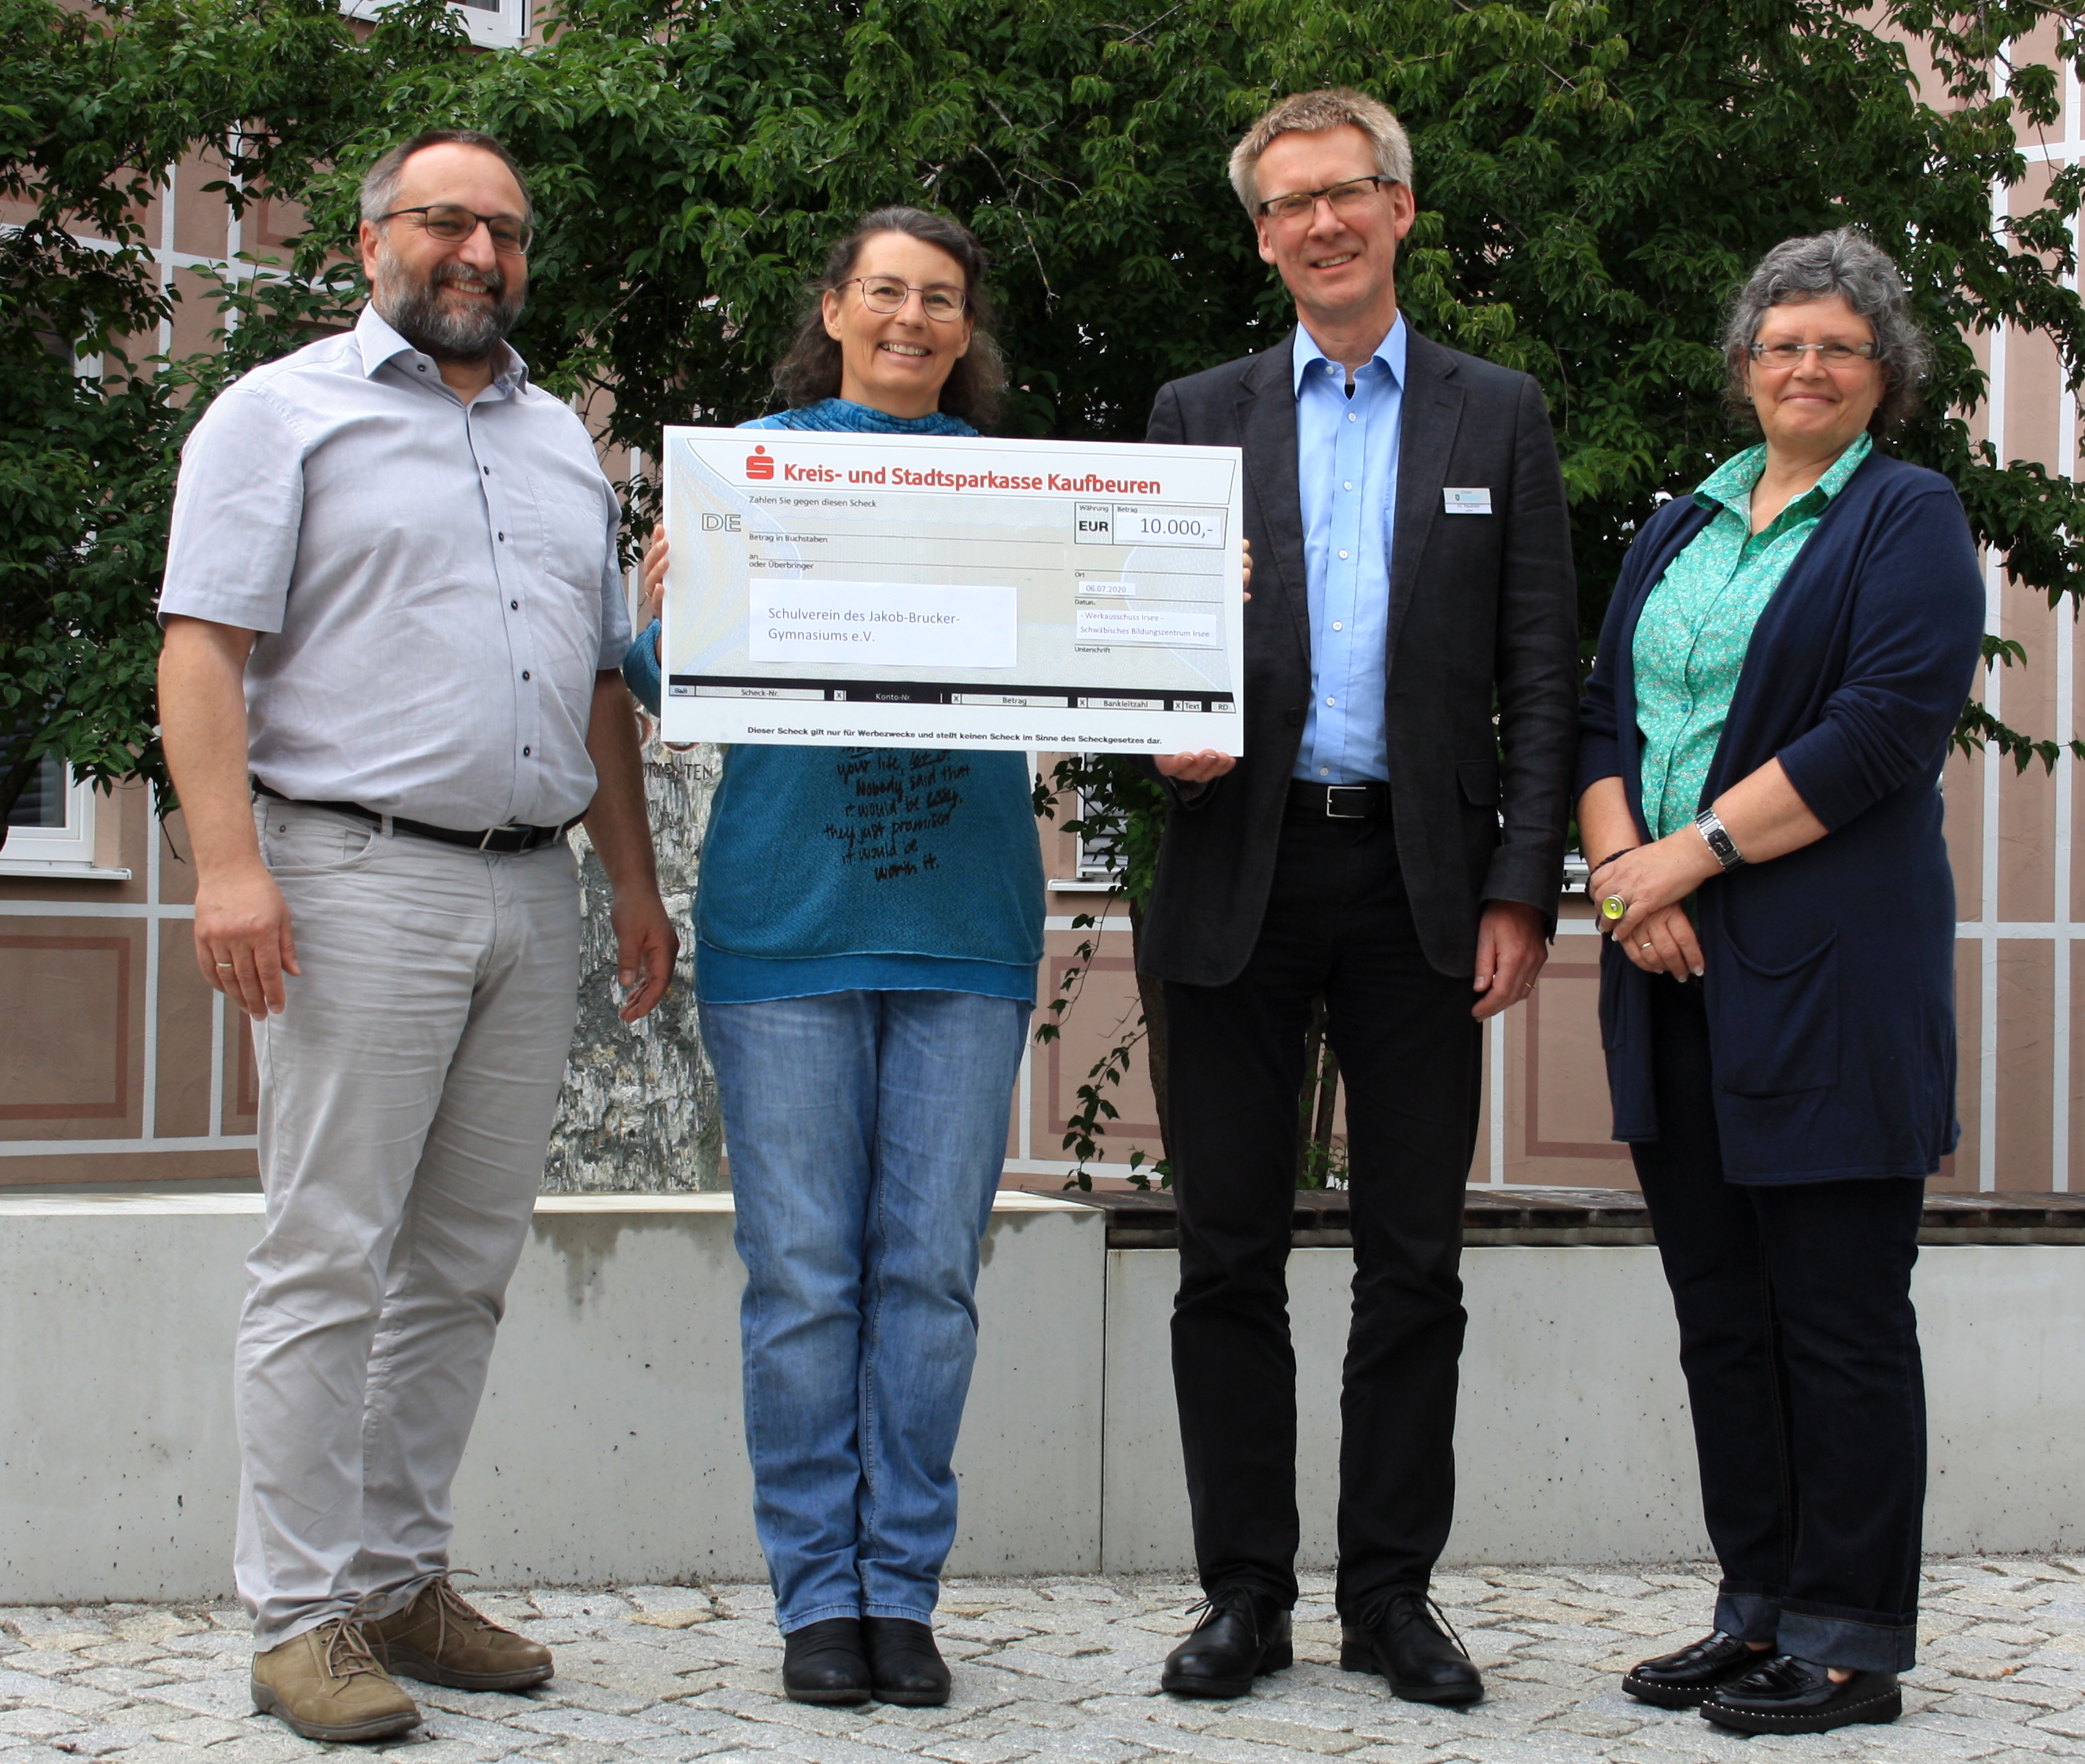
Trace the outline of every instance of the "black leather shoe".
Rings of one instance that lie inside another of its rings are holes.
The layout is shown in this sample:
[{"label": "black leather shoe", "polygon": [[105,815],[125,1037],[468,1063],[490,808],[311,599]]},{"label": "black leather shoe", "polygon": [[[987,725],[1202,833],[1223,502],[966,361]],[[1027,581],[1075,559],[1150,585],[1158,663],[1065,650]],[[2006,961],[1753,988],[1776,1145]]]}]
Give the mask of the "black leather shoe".
[{"label": "black leather shoe", "polygon": [[1715,1724],[1746,1733],[1817,1733],[1855,1724],[1887,1724],[1901,1713],[1901,1694],[1894,1673],[1858,1671],[1844,1683],[1833,1683],[1825,1666],[1784,1654],[1770,1659],[1753,1672],[1720,1688],[1701,1706],[1700,1714]]},{"label": "black leather shoe", "polygon": [[1641,1662],[1622,1677],[1622,1689],[1633,1697],[1658,1707],[1680,1709],[1698,1707],[1719,1686],[1744,1676],[1767,1663],[1770,1653],[1718,1631],[1679,1651]]},{"label": "black leather shoe", "polygon": [[1234,1588],[1211,1595],[1206,1612],[1192,1633],[1168,1655],[1161,1677],[1161,1690],[1178,1696],[1232,1699],[1250,1694],[1255,1677],[1291,1666],[1293,1660],[1289,1610],[1271,1595]]},{"label": "black leather shoe", "polygon": [[871,1694],[871,1673],[864,1650],[861,1619],[839,1617],[813,1622],[785,1635],[783,1677],[786,1694],[792,1702],[826,1705],[852,1705],[867,1702]]},{"label": "black leather shoe", "polygon": [[912,1707],[939,1707],[946,1703],[951,1690],[951,1673],[940,1655],[929,1625],[911,1619],[868,1617],[861,1621],[861,1632],[868,1664],[872,1693],[877,1700],[890,1704]]},{"label": "black leather shoe", "polygon": [[1445,1632],[1425,1593],[1416,1590],[1389,1594],[1380,1608],[1358,1623],[1343,1626],[1340,1664],[1343,1670],[1381,1673],[1399,1699],[1434,1704],[1460,1705],[1477,1702],[1484,1694],[1481,1678],[1459,1644]]}]

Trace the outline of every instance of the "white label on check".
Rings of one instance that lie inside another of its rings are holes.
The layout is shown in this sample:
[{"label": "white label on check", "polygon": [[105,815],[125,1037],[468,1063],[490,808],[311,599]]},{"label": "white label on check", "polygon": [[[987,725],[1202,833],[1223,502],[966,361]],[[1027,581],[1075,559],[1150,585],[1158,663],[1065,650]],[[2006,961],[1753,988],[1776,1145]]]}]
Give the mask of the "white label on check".
[{"label": "white label on check", "polygon": [[1013,668],[1017,662],[1017,590],[1011,586],[796,580],[752,584],[747,647],[748,658],[758,661],[835,661],[875,666]]},{"label": "white label on check", "polygon": [[1489,514],[1493,512],[1490,491],[1488,487],[1450,488],[1443,491],[1446,512],[1449,514]]}]

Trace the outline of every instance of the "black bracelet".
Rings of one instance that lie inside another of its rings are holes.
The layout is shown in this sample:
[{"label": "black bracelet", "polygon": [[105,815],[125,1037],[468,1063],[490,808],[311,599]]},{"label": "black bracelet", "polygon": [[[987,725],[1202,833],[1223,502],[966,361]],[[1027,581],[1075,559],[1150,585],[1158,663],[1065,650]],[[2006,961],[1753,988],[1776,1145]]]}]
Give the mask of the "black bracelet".
[{"label": "black bracelet", "polygon": [[1589,876],[1606,867],[1629,852],[1641,848],[1641,845],[1633,845],[1618,849],[1588,870]]}]

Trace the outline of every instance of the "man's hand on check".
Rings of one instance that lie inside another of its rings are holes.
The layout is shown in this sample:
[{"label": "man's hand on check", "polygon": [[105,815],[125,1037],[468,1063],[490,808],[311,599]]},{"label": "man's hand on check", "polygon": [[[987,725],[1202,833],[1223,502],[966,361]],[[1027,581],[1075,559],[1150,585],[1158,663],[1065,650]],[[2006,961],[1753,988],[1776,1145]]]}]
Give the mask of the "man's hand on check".
[{"label": "man's hand on check", "polygon": [[1218,751],[1204,751],[1153,756],[1153,763],[1161,775],[1180,783],[1200,784],[1209,783],[1229,772],[1238,763],[1234,756]]}]

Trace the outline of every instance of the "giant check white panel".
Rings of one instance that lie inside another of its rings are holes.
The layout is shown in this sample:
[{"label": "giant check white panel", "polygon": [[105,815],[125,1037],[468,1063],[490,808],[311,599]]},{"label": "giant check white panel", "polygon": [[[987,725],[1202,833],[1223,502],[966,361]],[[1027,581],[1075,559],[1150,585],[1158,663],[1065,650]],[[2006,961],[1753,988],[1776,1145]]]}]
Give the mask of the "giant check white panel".
[{"label": "giant check white panel", "polygon": [[669,741],[1242,752],[1242,458],[1238,448],[959,440],[800,431],[669,427],[663,451],[671,564],[665,608],[663,734]]}]

